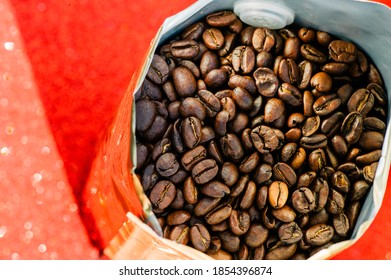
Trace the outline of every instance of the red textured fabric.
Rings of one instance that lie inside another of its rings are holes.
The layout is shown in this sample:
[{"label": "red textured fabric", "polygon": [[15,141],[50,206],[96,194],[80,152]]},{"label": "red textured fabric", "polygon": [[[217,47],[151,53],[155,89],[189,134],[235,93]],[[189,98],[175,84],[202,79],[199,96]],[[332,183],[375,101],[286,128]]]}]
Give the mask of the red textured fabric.
[{"label": "red textured fabric", "polygon": [[[10,0],[15,13],[40,94],[50,126],[76,199],[78,201],[96,151],[96,145],[106,130],[127,87],[134,70],[145,53],[151,40],[165,18],[176,13],[196,1],[194,0],[168,0],[164,1],[150,0],[137,1],[115,0],[100,1],[84,0],[51,1],[47,0]],[[353,247],[336,257],[340,259],[391,259],[391,223],[387,216],[391,208],[391,192],[388,188],[383,204],[383,208],[368,231],[360,241]],[[381,2],[391,4],[390,0],[382,0]]]}]

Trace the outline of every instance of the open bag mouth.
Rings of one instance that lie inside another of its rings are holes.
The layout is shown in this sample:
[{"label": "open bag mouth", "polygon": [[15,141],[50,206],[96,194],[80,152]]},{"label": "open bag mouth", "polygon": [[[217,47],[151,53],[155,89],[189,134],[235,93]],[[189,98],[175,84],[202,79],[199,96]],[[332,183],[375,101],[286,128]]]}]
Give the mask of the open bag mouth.
[{"label": "open bag mouth", "polygon": [[[177,15],[166,20],[154,41],[144,65],[131,84],[126,95],[132,95],[126,103],[132,110],[130,138],[131,169],[136,175],[127,175],[129,180],[135,180],[134,186],[142,204],[144,220],[158,233],[154,239],[177,252],[187,249],[168,240],[163,241],[158,235],[195,248],[215,258],[259,256],[273,259],[278,250],[284,251],[290,259],[297,251],[300,258],[330,258],[356,242],[372,222],[380,207],[385,192],[390,164],[389,98],[384,94],[388,91],[387,46],[391,37],[386,23],[390,21],[390,8],[378,4],[352,1],[264,1],[209,1],[199,1]],[[119,233],[105,250],[113,259],[131,233]],[[128,228],[137,226],[138,218],[128,213]],[[252,34],[248,44],[241,34],[246,28]],[[189,250],[181,252],[197,259],[200,255]],[[313,32],[313,39],[308,39],[304,28]],[[230,37],[235,37],[230,45],[225,44]],[[116,195],[123,196],[127,191],[117,191]],[[243,76],[250,77],[251,83],[243,80]],[[257,25],[251,28],[246,22]],[[304,71],[311,71],[307,78]]]}]

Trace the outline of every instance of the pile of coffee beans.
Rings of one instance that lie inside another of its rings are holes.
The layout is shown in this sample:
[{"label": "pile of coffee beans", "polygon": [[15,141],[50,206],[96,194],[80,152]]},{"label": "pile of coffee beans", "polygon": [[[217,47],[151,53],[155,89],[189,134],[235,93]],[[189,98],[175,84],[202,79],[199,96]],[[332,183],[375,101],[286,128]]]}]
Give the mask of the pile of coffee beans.
[{"label": "pile of coffee beans", "polygon": [[350,237],[366,195],[372,184],[379,160],[386,127],[387,99],[380,74],[369,58],[354,43],[336,38],[329,33],[294,25],[278,30],[246,26],[231,10],[214,13],[184,29],[182,33],[158,48],[141,89],[135,95],[136,106],[137,172],[163,230],[164,237],[192,247],[217,259],[305,259],[322,249]]}]

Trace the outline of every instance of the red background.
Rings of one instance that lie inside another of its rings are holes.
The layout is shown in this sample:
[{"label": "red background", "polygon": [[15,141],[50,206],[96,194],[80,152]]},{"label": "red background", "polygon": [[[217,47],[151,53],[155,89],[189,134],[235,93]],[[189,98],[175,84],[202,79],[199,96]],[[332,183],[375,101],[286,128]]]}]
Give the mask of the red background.
[{"label": "red background", "polygon": [[[97,1],[89,0],[69,0],[61,1],[39,0],[10,0],[11,5],[23,39],[25,47],[46,113],[54,139],[63,161],[67,176],[77,201],[89,172],[90,165],[94,157],[96,144],[107,128],[126,89],[134,70],[140,63],[150,42],[165,18],[176,13],[191,4],[195,0],[167,0],[163,1],[151,0],[136,1],[116,0]],[[387,189],[381,210],[365,235],[352,247],[335,258],[339,259],[391,259],[391,224],[388,213],[391,209],[391,190]],[[18,241],[10,237],[7,242],[13,243]],[[71,244],[58,244],[57,246],[68,246],[71,251]],[[391,4],[390,0],[382,0],[383,3]],[[29,258],[29,254],[25,253],[23,258]]]}]

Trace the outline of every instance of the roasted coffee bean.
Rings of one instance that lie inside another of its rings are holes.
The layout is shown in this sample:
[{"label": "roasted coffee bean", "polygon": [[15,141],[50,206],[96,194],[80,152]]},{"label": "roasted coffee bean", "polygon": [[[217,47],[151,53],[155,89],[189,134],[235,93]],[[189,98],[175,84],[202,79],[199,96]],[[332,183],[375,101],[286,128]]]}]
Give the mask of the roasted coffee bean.
[{"label": "roasted coffee bean", "polygon": [[228,230],[225,231],[221,232],[219,235],[223,249],[229,252],[234,253],[240,250],[240,238]]},{"label": "roasted coffee bean", "polygon": [[183,118],[191,117],[195,117],[202,121],[205,119],[206,115],[206,111],[204,106],[199,100],[199,99],[192,97],[188,97],[184,99],[183,99],[181,103],[180,102],[179,111],[180,113]]},{"label": "roasted coffee bean", "polygon": [[248,248],[245,244],[241,244],[239,251],[236,253],[234,259],[239,260],[248,260],[250,256],[250,252]]},{"label": "roasted coffee bean", "polygon": [[159,174],[156,172],[155,165],[152,163],[151,163],[147,165],[146,166],[143,170],[141,181],[143,188],[144,191],[148,191],[155,185],[159,178]]},{"label": "roasted coffee bean", "polygon": [[191,149],[198,145],[201,139],[202,127],[201,121],[198,118],[194,117],[189,117],[185,119],[184,119],[181,126],[182,137],[183,141],[187,147]]},{"label": "roasted coffee bean", "polygon": [[239,167],[239,171],[243,173],[249,173],[253,171],[258,165],[259,164],[260,158],[257,152],[254,152],[243,160],[240,164]]},{"label": "roasted coffee bean", "polygon": [[333,189],[330,189],[329,198],[327,203],[326,208],[331,214],[336,214],[341,213],[345,206],[345,200],[342,194],[341,194],[337,191]]},{"label": "roasted coffee bean", "polygon": [[315,199],[313,194],[311,190],[305,187],[301,187],[293,192],[292,195],[292,204],[294,208],[297,212],[302,213],[304,214],[312,211],[315,207]]},{"label": "roasted coffee bean", "polygon": [[182,123],[181,119],[177,119],[174,124],[173,127],[173,129],[171,137],[171,141],[174,148],[180,153],[184,152],[185,148],[185,146],[182,140],[181,131],[180,133],[181,127],[181,123]]},{"label": "roasted coffee bean", "polygon": [[189,69],[185,67],[181,66],[176,68],[175,68],[172,73],[172,77],[175,88],[179,96],[184,97],[193,96],[197,89],[197,86],[195,78]]},{"label": "roasted coffee bean", "polygon": [[183,188],[183,196],[186,202],[190,204],[194,204],[197,203],[198,199],[198,190],[194,181],[192,178],[193,177],[186,177],[188,178],[184,181]]},{"label": "roasted coffee bean", "polygon": [[160,156],[171,151],[171,147],[172,147],[170,139],[166,138],[163,138],[163,139],[159,141],[154,145],[151,156],[153,161],[157,161]]},{"label": "roasted coffee bean", "polygon": [[249,175],[247,174],[238,179],[238,180],[235,184],[231,189],[230,197],[236,197],[240,195],[246,187],[249,181]]},{"label": "roasted coffee bean", "polygon": [[216,252],[220,250],[221,248],[221,241],[219,237],[217,236],[212,236],[210,240],[211,240],[210,245],[208,251],[208,253],[211,252],[215,253]]},{"label": "roasted coffee bean", "polygon": [[255,200],[255,202],[258,208],[261,210],[267,205],[268,199],[268,186],[262,186],[262,187],[258,189]]},{"label": "roasted coffee bean", "polygon": [[362,134],[363,124],[363,118],[361,114],[357,112],[350,112],[345,118],[342,124],[341,131],[343,137],[344,135],[346,142],[347,140],[348,144],[353,144],[357,142],[360,138]]},{"label": "roasted coffee bean", "polygon": [[257,184],[261,184],[267,182],[272,177],[273,173],[273,171],[272,166],[266,163],[265,163],[258,165],[255,170],[254,176],[253,176],[255,181]]},{"label": "roasted coffee bean", "polygon": [[329,117],[323,120],[320,128],[322,133],[326,135],[328,136],[326,137],[330,137],[332,136],[339,131],[342,125],[343,120],[345,119],[345,115],[341,112],[336,112]]},{"label": "roasted coffee bean", "polygon": [[365,117],[369,112],[372,108],[374,104],[374,100],[375,100],[373,95],[369,90],[365,89],[359,89],[352,95],[348,101],[347,106],[349,112],[358,112]]},{"label": "roasted coffee bean", "polygon": [[314,211],[318,212],[324,208],[327,202],[329,193],[329,187],[327,179],[325,179],[321,177],[315,179],[314,183],[312,184],[311,189],[313,192],[315,200],[315,206],[316,204]]},{"label": "roasted coffee bean", "polygon": [[341,171],[347,175],[351,181],[357,181],[361,175],[361,172],[357,165],[351,162],[347,162],[340,165],[337,170],[340,171]]},{"label": "roasted coffee bean", "polygon": [[196,22],[188,27],[182,32],[181,37],[184,39],[198,40],[201,38],[203,30],[204,30],[204,23],[202,22]]},{"label": "roasted coffee bean", "polygon": [[179,164],[174,154],[172,153],[166,153],[162,155],[161,155],[156,162],[156,169],[159,174],[164,177],[168,177],[173,175],[177,172],[179,168]]},{"label": "roasted coffee bean", "polygon": [[168,237],[169,239],[174,241],[177,243],[185,245],[189,242],[189,228],[187,225],[183,224],[175,226],[171,229],[171,230]]},{"label": "roasted coffee bean", "polygon": [[215,252],[207,252],[207,254],[211,257],[216,260],[232,260],[233,258],[233,256],[229,253],[221,249]]},{"label": "roasted coffee bean", "polygon": [[208,152],[209,156],[216,160],[218,163],[223,164],[224,160],[223,161],[223,156],[221,152],[219,147],[218,146],[215,141],[211,140],[208,146]]},{"label": "roasted coffee bean", "polygon": [[367,150],[371,151],[381,149],[384,139],[384,135],[378,132],[374,131],[365,131],[363,132],[362,132],[360,137],[358,141],[359,146],[365,150]]},{"label": "roasted coffee bean", "polygon": [[317,149],[313,151],[309,154],[308,161],[309,168],[313,171],[317,173],[319,173],[321,169],[325,167],[327,163],[326,160],[326,156],[323,150],[321,149]]},{"label": "roasted coffee bean", "polygon": [[207,229],[203,224],[198,223],[196,224],[190,228],[190,234],[189,232],[191,243],[193,244],[194,248],[202,252],[206,252],[209,248],[211,243],[211,237]]},{"label": "roasted coffee bean", "polygon": [[189,212],[181,210],[176,211],[172,212],[167,216],[166,220],[168,225],[178,225],[182,224],[186,222],[190,219],[191,216]]},{"label": "roasted coffee bean", "polygon": [[271,212],[274,217],[283,222],[288,223],[292,222],[295,220],[296,216],[296,214],[294,210],[288,205],[284,205],[283,207],[276,209],[272,209]]},{"label": "roasted coffee bean", "polygon": [[252,130],[251,133],[251,137],[254,147],[261,153],[268,153],[273,151],[277,148],[279,144],[279,140],[274,130],[269,127],[264,125],[260,125]]},{"label": "roasted coffee bean", "polygon": [[284,114],[285,108],[284,102],[280,99],[276,98],[270,98],[265,105],[264,112],[264,121],[267,123],[271,123],[282,117],[282,114]]},{"label": "roasted coffee bean", "polygon": [[204,44],[210,49],[215,50],[217,50],[223,47],[224,45],[224,41],[225,41],[224,37],[222,33],[219,29],[213,28],[208,28],[203,32],[202,36]]},{"label": "roasted coffee bean", "polygon": [[201,190],[201,193],[210,197],[219,198],[221,198],[229,194],[230,194],[230,190],[228,186],[224,184],[219,181],[212,181],[202,186],[200,190]]},{"label": "roasted coffee bean", "polygon": [[307,158],[307,153],[305,149],[301,147],[300,146],[292,157],[290,161],[290,166],[295,170],[297,170],[301,168],[304,164]]},{"label": "roasted coffee bean", "polygon": [[290,142],[283,146],[283,147],[281,150],[281,160],[284,162],[288,162],[296,152],[297,150],[297,144],[293,142]]},{"label": "roasted coffee bean", "polygon": [[297,127],[296,127],[289,129],[285,134],[285,141],[290,142],[298,142],[300,140],[301,136],[301,129]]},{"label": "roasted coffee bean", "polygon": [[298,57],[300,53],[300,42],[299,38],[295,37],[290,37],[285,40],[285,43],[283,51],[283,56],[286,58],[290,58],[295,60],[299,58]]},{"label": "roasted coffee bean", "polygon": [[219,59],[216,53],[213,52],[208,50],[202,55],[199,68],[200,68],[201,76],[205,78],[206,74],[210,72],[211,70],[219,68]]},{"label": "roasted coffee bean", "polygon": [[146,99],[143,99],[136,102],[136,113],[137,119],[136,126],[136,130],[139,131],[143,132],[147,130],[147,129],[151,127],[156,117],[157,113],[156,105],[151,101]]},{"label": "roasted coffee bean", "polygon": [[265,260],[286,260],[291,258],[295,253],[297,249],[297,243],[289,244],[290,245],[285,245],[284,246],[282,242],[277,242],[277,244],[269,249],[265,256]]},{"label": "roasted coffee bean", "polygon": [[232,12],[228,11],[220,11],[222,12],[218,12],[210,14],[206,17],[206,21],[209,25],[217,27],[221,27],[230,25],[231,24],[237,19],[236,15]]},{"label": "roasted coffee bean", "polygon": [[343,213],[340,213],[333,216],[333,226],[335,230],[336,233],[341,236],[347,236],[348,233],[350,229],[349,224],[349,220],[347,216]]},{"label": "roasted coffee bean", "polygon": [[205,221],[210,225],[214,225],[219,223],[223,221],[228,218],[231,214],[232,210],[232,206],[229,204],[222,204],[215,208],[211,211],[205,216]]},{"label": "roasted coffee bean", "polygon": [[181,163],[182,165],[185,170],[190,171],[194,166],[196,164],[202,160],[206,158],[207,153],[206,149],[202,146],[198,146],[188,151],[182,156]]},{"label": "roasted coffee bean", "polygon": [[154,55],[150,66],[147,73],[147,77],[152,81],[157,84],[162,84],[166,82],[169,75],[169,70],[168,66],[166,62],[162,57],[158,55]]},{"label": "roasted coffee bean", "polygon": [[249,181],[242,196],[239,206],[242,209],[249,209],[253,203],[255,199],[257,189],[256,185],[253,181]]},{"label": "roasted coffee bean", "polygon": [[375,162],[370,165],[365,166],[363,169],[363,176],[366,181],[370,183],[372,183],[374,179],[376,171],[378,164],[378,162]]},{"label": "roasted coffee bean", "polygon": [[189,39],[185,39],[180,41],[176,41],[171,44],[171,54],[176,58],[186,59],[190,59],[196,56],[199,52],[200,48],[199,49],[199,45],[196,41]]},{"label": "roasted coffee bean", "polygon": [[350,182],[347,176],[347,175],[340,171],[338,171],[334,173],[331,178],[331,185],[338,191],[344,193],[348,193],[350,189]]},{"label": "roasted coffee bean", "polygon": [[319,44],[324,46],[328,46],[332,40],[332,36],[326,32],[322,31],[317,31],[316,33],[316,37]]},{"label": "roasted coffee bean", "polygon": [[353,186],[350,193],[350,200],[353,201],[359,200],[366,195],[370,186],[365,180],[358,180],[360,181],[356,181]]},{"label": "roasted coffee bean", "polygon": [[[149,99],[155,101],[162,101],[164,97],[163,92],[159,85],[154,82],[152,82],[148,79],[144,79],[146,80],[143,83],[141,89],[141,93],[139,90],[138,93],[140,93],[140,99],[136,94],[135,99],[137,101],[141,99]],[[163,90],[164,89],[163,85],[167,83],[165,82],[162,86]]]},{"label": "roasted coffee bean", "polygon": [[305,116],[302,113],[296,112],[290,115],[287,120],[287,126],[290,128],[296,127],[300,127],[305,120]]},{"label": "roasted coffee bean", "polygon": [[204,197],[200,199],[199,199],[194,208],[194,214],[197,216],[203,216],[205,215],[215,208],[221,200],[221,198]]},{"label": "roasted coffee bean", "polygon": [[269,230],[260,224],[254,224],[256,223],[252,224],[251,225],[244,237],[244,241],[246,245],[252,248],[256,248],[260,246],[264,243],[265,243],[269,235]]},{"label": "roasted coffee bean", "polygon": [[236,34],[230,33],[229,33],[225,35],[225,42],[223,48],[219,49],[218,51],[218,55],[221,57],[223,57],[227,55],[232,51],[235,46],[236,40]]},{"label": "roasted coffee bean", "polygon": [[299,90],[291,84],[289,83],[282,83],[279,88],[278,91],[278,97],[286,103],[292,106],[301,106],[303,102],[303,97]]},{"label": "roasted coffee bean", "polygon": [[328,47],[329,49],[329,54],[332,59],[337,62],[341,62],[350,63],[354,61],[356,59],[357,55],[357,50],[354,44],[351,43],[346,41],[340,40],[335,40],[330,43]]},{"label": "roasted coffee bean", "polygon": [[149,153],[148,148],[146,145],[139,143],[138,142],[136,146],[137,158],[136,169],[138,169],[142,168],[147,161],[148,157],[149,157]]},{"label": "roasted coffee bean", "polygon": [[171,181],[167,180],[163,180],[158,182],[157,182],[153,188],[152,189],[150,194],[150,198],[152,205],[156,208],[161,210],[166,208],[171,204],[174,199],[176,194],[176,190],[175,186]]},{"label": "roasted coffee bean", "polygon": [[215,131],[217,135],[222,136],[226,135],[228,130],[228,123],[230,119],[230,115],[228,111],[222,110],[224,111],[220,111],[216,116],[214,126]]},{"label": "roasted coffee bean", "polygon": [[207,86],[212,89],[217,89],[224,85],[227,82],[228,78],[228,74],[225,70],[221,69],[213,69],[206,74],[204,81]]},{"label": "roasted coffee bean", "polygon": [[232,75],[229,77],[228,84],[229,88],[233,89],[237,87],[241,87],[248,91],[249,93],[254,94],[257,92],[257,87],[253,78],[249,76],[244,76],[238,75],[234,74],[236,75]]},{"label": "roasted coffee bean", "polygon": [[321,121],[319,115],[315,115],[317,116],[309,117],[307,118],[303,124],[302,129],[302,135],[308,137],[306,136],[310,136],[317,132],[318,128],[319,129]]},{"label": "roasted coffee bean", "polygon": [[281,181],[275,181],[269,186],[268,193],[268,197],[270,205],[275,209],[278,209],[283,207],[287,201],[289,192],[287,184]]},{"label": "roasted coffee bean", "polygon": [[318,72],[311,78],[310,82],[312,87],[316,89],[319,92],[328,92],[331,90],[332,86],[332,79],[327,73],[323,72]]},{"label": "roasted coffee bean", "polygon": [[314,71],[314,68],[312,63],[306,60],[302,60],[298,65],[299,74],[299,78],[298,85],[297,83],[298,88],[302,90],[307,88],[310,84],[310,82],[312,75]]},{"label": "roasted coffee bean", "polygon": [[199,162],[193,167],[192,172],[192,177],[194,181],[198,184],[204,184],[210,181],[217,175],[219,168],[215,160],[211,159],[206,159]]},{"label": "roasted coffee bean", "polygon": [[305,28],[307,27],[303,27],[298,31],[298,35],[301,40],[305,43],[309,43],[313,41],[315,38],[315,31],[313,29]]},{"label": "roasted coffee bean", "polygon": [[253,105],[253,98],[250,93],[245,90],[244,88],[238,87],[234,89],[232,93],[232,98],[235,103],[240,109],[245,111],[249,111],[252,109]]},{"label": "roasted coffee bean", "polygon": [[230,162],[225,162],[222,166],[220,172],[220,176],[223,183],[230,187],[235,184],[235,183],[239,177],[239,171],[237,167],[234,163]]},{"label": "roasted coffee bean", "polygon": [[168,114],[170,118],[170,119],[174,120],[179,118],[180,116],[180,112],[179,108],[181,107],[181,101],[174,101],[170,103],[167,108]]},{"label": "roasted coffee bean", "polygon": [[293,59],[287,58],[289,59],[282,59],[278,67],[278,75],[281,80],[286,83],[293,84],[294,84],[298,83],[299,79],[299,69],[296,63]]},{"label": "roasted coffee bean", "polygon": [[369,130],[376,131],[381,133],[385,133],[384,132],[386,128],[386,124],[383,121],[378,118],[374,117],[365,117],[363,121],[363,127],[365,130]]},{"label": "roasted coffee bean", "polygon": [[303,148],[310,149],[314,149],[323,148],[327,146],[327,139],[326,135],[318,133],[313,134],[313,135],[305,137],[306,136],[302,137],[301,136],[300,143]]},{"label": "roasted coffee bean", "polygon": [[329,242],[333,236],[334,232],[334,228],[329,225],[325,224],[318,224],[313,226],[306,230],[305,235],[305,240],[308,244],[317,246],[321,246]]},{"label": "roasted coffee bean", "polygon": [[259,52],[262,51],[267,51],[267,52],[271,50],[275,43],[275,41],[274,37],[272,33],[269,29],[265,28],[256,28],[253,33],[252,40],[252,44],[255,50]]},{"label": "roasted coffee bean", "polygon": [[222,151],[222,152],[226,158],[233,161],[234,162],[238,162],[242,159],[244,155],[244,151],[242,147],[241,143],[239,139],[236,135],[229,133],[221,138],[220,139],[220,143]]},{"label": "roasted coffee bean", "polygon": [[273,166],[273,178],[276,180],[282,181],[284,182],[290,187],[296,184],[297,180],[297,176],[295,172],[292,167],[287,164],[282,162],[279,162]]},{"label": "roasted coffee bean", "polygon": [[351,149],[350,149],[347,155],[346,160],[347,162],[351,162],[355,161],[357,157],[361,154],[361,149],[360,149],[356,147]]},{"label": "roasted coffee bean", "polygon": [[302,44],[300,48],[301,55],[307,60],[314,63],[321,64],[326,62],[327,58],[325,54],[313,46],[308,44]]},{"label": "roasted coffee bean", "polygon": [[248,115],[242,112],[238,112],[235,117],[229,125],[229,127],[230,131],[236,134],[240,133],[241,132],[247,128],[249,123],[249,119]]},{"label": "roasted coffee bean", "polygon": [[324,64],[321,68],[321,70],[331,75],[339,76],[345,74],[349,69],[349,65],[345,63],[339,62],[331,62]]},{"label": "roasted coffee bean", "polygon": [[253,51],[250,47],[246,46],[239,46],[234,49],[232,53],[232,65],[234,70],[241,73],[246,74],[250,73],[253,69],[255,64],[255,55]]},{"label": "roasted coffee bean", "polygon": [[278,221],[270,213],[272,208],[268,206],[267,206],[263,208],[261,212],[261,220],[264,225],[269,229],[274,229],[277,227],[277,223]]},{"label": "roasted coffee bean", "polygon": [[300,175],[298,179],[297,186],[298,188],[303,187],[309,187],[316,178],[316,173],[313,171],[309,171]]},{"label": "roasted coffee bean", "polygon": [[314,112],[318,115],[323,116],[327,115],[335,111],[341,104],[341,99],[335,94],[327,94],[329,95],[324,95],[320,97],[314,101],[313,108]]},{"label": "roasted coffee bean", "polygon": [[278,234],[281,241],[285,244],[291,244],[296,243],[302,239],[303,235],[303,234],[299,226],[294,222],[289,222],[291,223],[285,223],[280,226],[278,230]]},{"label": "roasted coffee bean", "polygon": [[222,110],[227,111],[229,114],[229,120],[231,121],[235,118],[236,114],[236,105],[234,101],[231,97],[223,97],[220,101],[222,108]]},{"label": "roasted coffee bean", "polygon": [[259,67],[253,74],[258,92],[262,95],[266,97],[271,97],[275,95],[278,89],[279,83],[279,81],[277,77],[273,72],[273,71],[268,68],[264,67]]},{"label": "roasted coffee bean", "polygon": [[235,234],[239,236],[244,234],[249,230],[250,224],[250,216],[247,211],[241,210],[232,210],[232,211],[229,218],[229,226],[232,232]]},{"label": "roasted coffee bean", "polygon": [[354,62],[350,64],[349,70],[349,74],[353,77],[357,78],[363,75],[368,69],[368,61],[364,54],[361,51],[357,50],[357,57],[355,61]]},{"label": "roasted coffee bean", "polygon": [[213,128],[209,126],[203,126],[201,130],[201,138],[199,144],[203,144],[212,140],[216,138],[215,132]]},{"label": "roasted coffee bean", "polygon": [[375,83],[371,83],[367,86],[367,90],[371,92],[374,96],[376,101],[381,105],[385,105],[386,104],[387,96],[384,90],[379,84]]},{"label": "roasted coffee bean", "polygon": [[370,152],[356,157],[356,163],[359,165],[369,165],[373,163],[374,162],[378,162],[380,158],[382,153],[381,150],[377,150]]}]

